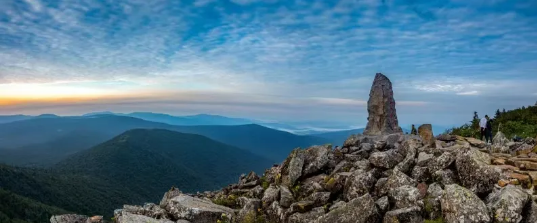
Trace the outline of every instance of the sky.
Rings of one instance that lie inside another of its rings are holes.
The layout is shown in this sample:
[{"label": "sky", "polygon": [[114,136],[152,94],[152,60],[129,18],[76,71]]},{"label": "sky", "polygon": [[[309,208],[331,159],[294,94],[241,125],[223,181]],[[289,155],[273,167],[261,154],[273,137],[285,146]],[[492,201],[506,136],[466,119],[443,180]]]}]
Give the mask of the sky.
[{"label": "sky", "polygon": [[368,96],[375,73],[381,72],[390,78],[393,84],[398,115],[401,124],[424,123],[447,126],[459,125],[470,120],[474,111],[492,115],[497,108],[511,109],[535,104],[537,98],[537,0],[529,0],[317,0],[25,0],[0,0],[0,114],[29,114],[54,113],[62,115],[75,115],[98,111],[130,112],[137,111],[161,112],[177,115],[206,113],[273,121],[345,123],[352,127],[366,125]]}]

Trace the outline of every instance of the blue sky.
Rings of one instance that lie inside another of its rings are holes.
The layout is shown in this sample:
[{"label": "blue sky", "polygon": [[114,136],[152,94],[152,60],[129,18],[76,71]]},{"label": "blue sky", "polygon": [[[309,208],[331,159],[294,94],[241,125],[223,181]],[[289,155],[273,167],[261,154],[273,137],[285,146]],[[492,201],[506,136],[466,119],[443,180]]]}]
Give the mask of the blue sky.
[{"label": "blue sky", "polygon": [[176,114],[210,113],[266,120],[295,121],[311,120],[341,122],[354,126],[365,126],[367,114],[366,105],[372,80],[377,71],[385,74],[393,81],[400,123],[405,124],[426,122],[441,125],[459,125],[472,118],[472,111],[491,114],[498,108],[508,109],[535,104],[537,96],[537,0],[452,0],[448,1],[398,0],[207,0],[182,1],[161,0],[1,0],[0,8],[0,114],[31,113],[77,114],[101,110],[124,111],[149,111]]}]

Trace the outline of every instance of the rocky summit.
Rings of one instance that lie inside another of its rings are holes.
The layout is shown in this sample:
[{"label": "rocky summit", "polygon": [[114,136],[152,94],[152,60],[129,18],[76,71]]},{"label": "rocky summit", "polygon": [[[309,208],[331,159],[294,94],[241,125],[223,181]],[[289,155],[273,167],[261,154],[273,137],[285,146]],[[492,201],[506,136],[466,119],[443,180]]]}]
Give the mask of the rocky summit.
[{"label": "rocky summit", "polygon": [[368,110],[369,116],[367,125],[363,135],[378,135],[396,133],[402,133],[402,129],[398,125],[398,121],[395,107],[395,103],[391,81],[384,75],[377,72],[370,92],[370,96],[368,102]]},{"label": "rocky summit", "polygon": [[[521,142],[511,142],[502,135],[496,135],[493,145],[488,145],[481,140],[449,135],[433,137],[431,125],[421,126],[419,136],[402,134],[397,124],[393,101],[390,81],[383,75],[377,73],[368,109],[370,113],[367,134],[350,136],[341,148],[333,149],[331,145],[315,146],[305,149],[295,149],[281,164],[272,166],[260,176],[253,172],[240,176],[239,181],[220,190],[187,195],[175,187],[166,192],[159,204],[148,203],[142,206],[126,205],[114,212],[114,221],[118,223],[139,223],[144,222],[169,223],[381,223],[445,222],[450,223],[486,223],[490,222],[507,223],[537,223],[537,151],[536,140],[528,139]],[[64,223],[83,222],[90,223],[103,222],[102,218],[77,215],[64,215],[51,217],[51,223]]]}]

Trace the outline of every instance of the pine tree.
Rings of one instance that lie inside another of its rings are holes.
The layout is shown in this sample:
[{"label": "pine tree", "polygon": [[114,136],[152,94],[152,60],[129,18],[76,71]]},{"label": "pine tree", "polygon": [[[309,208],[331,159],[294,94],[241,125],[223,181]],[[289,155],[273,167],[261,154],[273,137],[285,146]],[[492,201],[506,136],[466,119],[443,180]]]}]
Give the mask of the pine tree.
[{"label": "pine tree", "polygon": [[497,119],[501,114],[500,110],[498,108],[497,111],[496,111],[494,119]]}]

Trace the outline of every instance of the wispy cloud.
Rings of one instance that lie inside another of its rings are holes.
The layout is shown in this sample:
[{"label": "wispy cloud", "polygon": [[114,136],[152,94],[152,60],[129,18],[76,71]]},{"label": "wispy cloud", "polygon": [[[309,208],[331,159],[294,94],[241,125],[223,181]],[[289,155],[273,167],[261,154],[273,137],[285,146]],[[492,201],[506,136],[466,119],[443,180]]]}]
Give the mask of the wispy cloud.
[{"label": "wispy cloud", "polygon": [[[497,97],[500,93],[519,98],[533,94],[530,84],[537,83],[537,47],[536,8],[531,1],[440,1],[433,3],[417,1],[351,0],[330,1],[326,0],[304,1],[253,0],[137,1],[76,1],[60,0],[55,2],[35,0],[7,0],[0,11],[0,83],[30,84],[69,81],[92,83],[120,82],[129,83],[131,87],[119,89],[124,94],[139,94],[148,90],[225,92],[250,95],[269,95],[291,101],[295,97],[345,109],[351,106],[363,107],[366,101],[373,74],[379,71],[386,73],[394,83],[398,105],[434,103],[442,98],[443,103],[457,105],[473,97],[459,97],[455,95],[473,95],[477,97]],[[498,106],[510,105],[509,99],[502,99]],[[103,92],[107,87],[96,85],[92,89]]]}]

